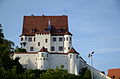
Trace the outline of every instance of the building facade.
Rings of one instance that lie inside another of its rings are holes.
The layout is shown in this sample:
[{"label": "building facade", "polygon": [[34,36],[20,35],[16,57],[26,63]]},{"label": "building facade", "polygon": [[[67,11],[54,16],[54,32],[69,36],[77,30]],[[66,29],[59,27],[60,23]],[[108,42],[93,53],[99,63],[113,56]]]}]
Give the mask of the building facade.
[{"label": "building facade", "polygon": [[[68,70],[69,73],[78,75],[81,69],[85,67],[91,68],[90,67],[86,62],[74,48],[73,49],[72,42],[72,33],[69,32],[68,25],[68,17],[64,15],[62,16],[35,16],[31,15],[33,16],[24,16],[23,26],[22,33],[20,37],[21,41],[20,43],[21,47],[27,50],[27,52],[23,52],[19,53],[19,52],[14,53],[14,54],[13,58],[20,57],[20,62],[25,68],[30,69],[37,69],[44,70],[51,69],[60,68],[61,64],[62,65],[64,66],[63,70],[64,69]],[[96,79],[100,79],[102,78],[98,78]],[[99,70],[98,73],[100,73]],[[104,79],[103,77],[102,79]],[[106,77],[105,79],[107,79]]]}]

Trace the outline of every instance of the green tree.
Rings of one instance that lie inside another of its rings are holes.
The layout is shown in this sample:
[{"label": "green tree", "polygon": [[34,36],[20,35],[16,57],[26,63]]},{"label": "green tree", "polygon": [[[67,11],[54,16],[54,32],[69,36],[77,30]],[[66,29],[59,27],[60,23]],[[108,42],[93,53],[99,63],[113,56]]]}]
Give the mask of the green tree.
[{"label": "green tree", "polygon": [[91,74],[90,69],[89,71],[87,67],[82,69],[81,70],[80,74],[83,79],[91,79]]},{"label": "green tree", "polygon": [[17,45],[14,51],[17,52],[27,52],[26,49],[22,48],[19,48]]}]

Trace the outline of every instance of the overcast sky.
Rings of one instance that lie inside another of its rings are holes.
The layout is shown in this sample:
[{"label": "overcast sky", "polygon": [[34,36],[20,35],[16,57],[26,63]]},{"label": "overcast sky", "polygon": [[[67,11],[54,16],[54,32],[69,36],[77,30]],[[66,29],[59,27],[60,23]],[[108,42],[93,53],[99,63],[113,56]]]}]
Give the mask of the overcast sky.
[{"label": "overcast sky", "polygon": [[0,0],[0,24],[2,24],[4,31],[4,32],[6,39],[12,40],[16,44],[14,45],[19,46],[19,36],[21,35],[23,22],[23,16],[29,16],[32,14],[37,15],[35,16],[40,16],[43,14],[48,16],[49,15],[67,15],[68,17],[69,25],[69,29],[70,31],[73,35],[73,46],[88,63],[90,63],[90,59],[88,57],[88,53],[91,53],[89,52],[93,51],[95,52],[93,57],[94,61],[94,67],[99,70],[103,70],[106,71],[111,68],[120,68],[120,21],[120,0]]}]

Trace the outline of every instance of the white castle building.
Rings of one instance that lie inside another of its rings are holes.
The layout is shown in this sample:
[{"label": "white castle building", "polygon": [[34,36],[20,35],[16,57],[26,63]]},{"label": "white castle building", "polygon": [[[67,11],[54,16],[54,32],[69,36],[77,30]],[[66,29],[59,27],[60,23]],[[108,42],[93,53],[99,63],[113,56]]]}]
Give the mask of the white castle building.
[{"label": "white castle building", "polygon": [[[74,48],[73,49],[72,42],[72,35],[69,31],[68,26],[68,17],[64,15],[62,16],[35,16],[31,15],[33,16],[24,16],[23,27],[22,31],[22,35],[20,36],[21,42],[21,47],[27,50],[27,52],[18,52],[14,53],[14,58],[19,57],[20,57],[20,62],[25,68],[30,69],[38,69],[42,70],[51,69],[55,69],[57,66],[59,69],[62,64],[65,67],[63,68],[69,71],[67,72],[78,75],[81,69],[85,67],[91,68],[90,67],[86,62]],[[94,69],[95,74],[97,71],[100,75],[100,72]],[[102,79],[108,79],[106,78],[99,78]],[[97,79],[99,79],[98,77]]]}]

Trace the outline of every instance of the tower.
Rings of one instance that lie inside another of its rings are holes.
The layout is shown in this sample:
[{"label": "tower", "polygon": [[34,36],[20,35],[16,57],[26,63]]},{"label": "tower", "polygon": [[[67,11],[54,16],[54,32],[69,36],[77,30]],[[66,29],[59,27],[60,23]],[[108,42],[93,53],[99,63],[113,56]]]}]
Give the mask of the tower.
[{"label": "tower", "polygon": [[72,49],[68,52],[69,64],[70,64],[68,72],[71,73],[75,73],[77,76],[79,73],[79,59],[78,56],[79,54],[74,48],[70,48]]},{"label": "tower", "polygon": [[40,51],[38,53],[37,63],[38,63],[37,69],[44,70],[48,69],[48,58],[49,54],[46,48],[44,47],[42,47]]},{"label": "tower", "polygon": [[72,34],[68,31],[67,31],[64,36],[64,52],[67,53],[72,47]]}]

